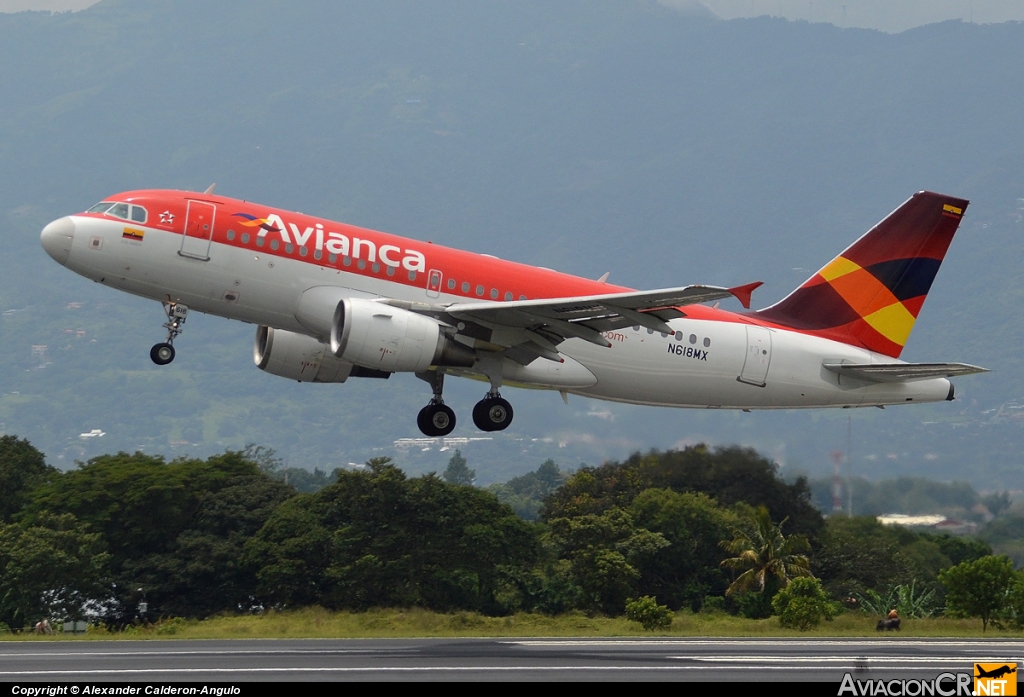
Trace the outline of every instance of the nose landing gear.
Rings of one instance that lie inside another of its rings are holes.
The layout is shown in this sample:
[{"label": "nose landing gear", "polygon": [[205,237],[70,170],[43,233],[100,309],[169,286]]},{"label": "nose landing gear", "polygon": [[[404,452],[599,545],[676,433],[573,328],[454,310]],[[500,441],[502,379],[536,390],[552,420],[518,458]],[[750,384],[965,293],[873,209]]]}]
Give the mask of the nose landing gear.
[{"label": "nose landing gear", "polygon": [[174,339],[183,332],[182,326],[186,320],[188,312],[188,307],[179,303],[164,302],[163,306],[168,319],[162,326],[169,331],[165,342],[156,344],[151,348],[150,357],[156,365],[167,365],[173,361],[176,354],[173,344]]},{"label": "nose landing gear", "polygon": [[429,404],[420,411],[417,417],[417,424],[422,433],[429,437],[441,437],[449,435],[454,429],[456,424],[456,417],[454,412],[451,408],[444,404],[442,395],[443,389],[444,373],[440,371],[428,371],[424,373],[417,373],[417,377],[426,381],[432,386],[433,396]]}]

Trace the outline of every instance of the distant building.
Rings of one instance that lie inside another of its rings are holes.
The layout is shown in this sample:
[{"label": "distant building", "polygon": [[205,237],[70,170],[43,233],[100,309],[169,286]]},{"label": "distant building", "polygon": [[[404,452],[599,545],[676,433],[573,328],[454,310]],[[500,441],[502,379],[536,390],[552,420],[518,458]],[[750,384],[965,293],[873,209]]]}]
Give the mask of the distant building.
[{"label": "distant building", "polygon": [[884,514],[876,518],[882,525],[898,525],[919,530],[940,533],[947,533],[951,535],[962,535],[975,533],[979,525],[974,523],[954,520],[938,514],[924,515]]}]

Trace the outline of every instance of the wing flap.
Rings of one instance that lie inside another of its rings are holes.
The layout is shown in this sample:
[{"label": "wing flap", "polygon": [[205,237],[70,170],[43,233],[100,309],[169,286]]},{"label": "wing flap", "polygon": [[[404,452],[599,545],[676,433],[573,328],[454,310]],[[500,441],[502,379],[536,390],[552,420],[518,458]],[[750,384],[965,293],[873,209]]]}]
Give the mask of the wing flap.
[{"label": "wing flap", "polygon": [[989,369],[962,363],[913,363],[867,364],[824,362],[823,367],[838,374],[873,382],[904,382],[937,378],[945,378],[985,372],[989,372]]}]

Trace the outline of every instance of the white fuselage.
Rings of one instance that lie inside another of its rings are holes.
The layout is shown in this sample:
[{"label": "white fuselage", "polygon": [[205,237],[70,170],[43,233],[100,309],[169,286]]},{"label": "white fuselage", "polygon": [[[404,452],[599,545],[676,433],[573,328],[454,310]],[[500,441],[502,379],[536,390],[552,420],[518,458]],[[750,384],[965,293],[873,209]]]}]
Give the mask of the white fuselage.
[{"label": "white fuselage", "polygon": [[[504,358],[501,372],[506,383],[535,386],[620,402],[679,407],[748,409],[875,406],[947,400],[951,383],[943,378],[891,383],[874,383],[842,377],[822,366],[824,362],[894,363],[890,357],[827,339],[735,321],[728,322],[683,318],[669,321],[674,335],[631,326],[604,334],[611,344],[609,349],[578,339],[569,339],[557,347],[567,360],[563,365],[540,358],[525,367]],[[123,239],[124,222],[88,216],[72,216],[50,225],[70,220],[74,225],[70,249],[61,263],[77,273],[117,289],[159,301],[181,303],[197,311],[304,334],[310,333],[295,317],[301,293],[313,287],[332,286],[355,298],[384,298],[437,304],[462,301],[466,298],[435,291],[428,300],[424,289],[289,258],[212,242],[208,261],[181,255],[182,235],[146,226],[144,243]],[[454,369],[447,372],[479,377],[479,371]]]}]

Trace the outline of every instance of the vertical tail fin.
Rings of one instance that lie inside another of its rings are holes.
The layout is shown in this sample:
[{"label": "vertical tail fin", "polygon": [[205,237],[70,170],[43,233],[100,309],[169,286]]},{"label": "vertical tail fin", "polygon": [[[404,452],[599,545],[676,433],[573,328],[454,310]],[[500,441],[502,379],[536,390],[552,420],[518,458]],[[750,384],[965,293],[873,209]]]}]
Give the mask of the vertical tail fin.
[{"label": "vertical tail fin", "polygon": [[904,347],[936,274],[969,203],[965,200],[930,192],[918,192],[783,300],[756,313],[757,317],[779,325],[857,346],[897,358]]}]

